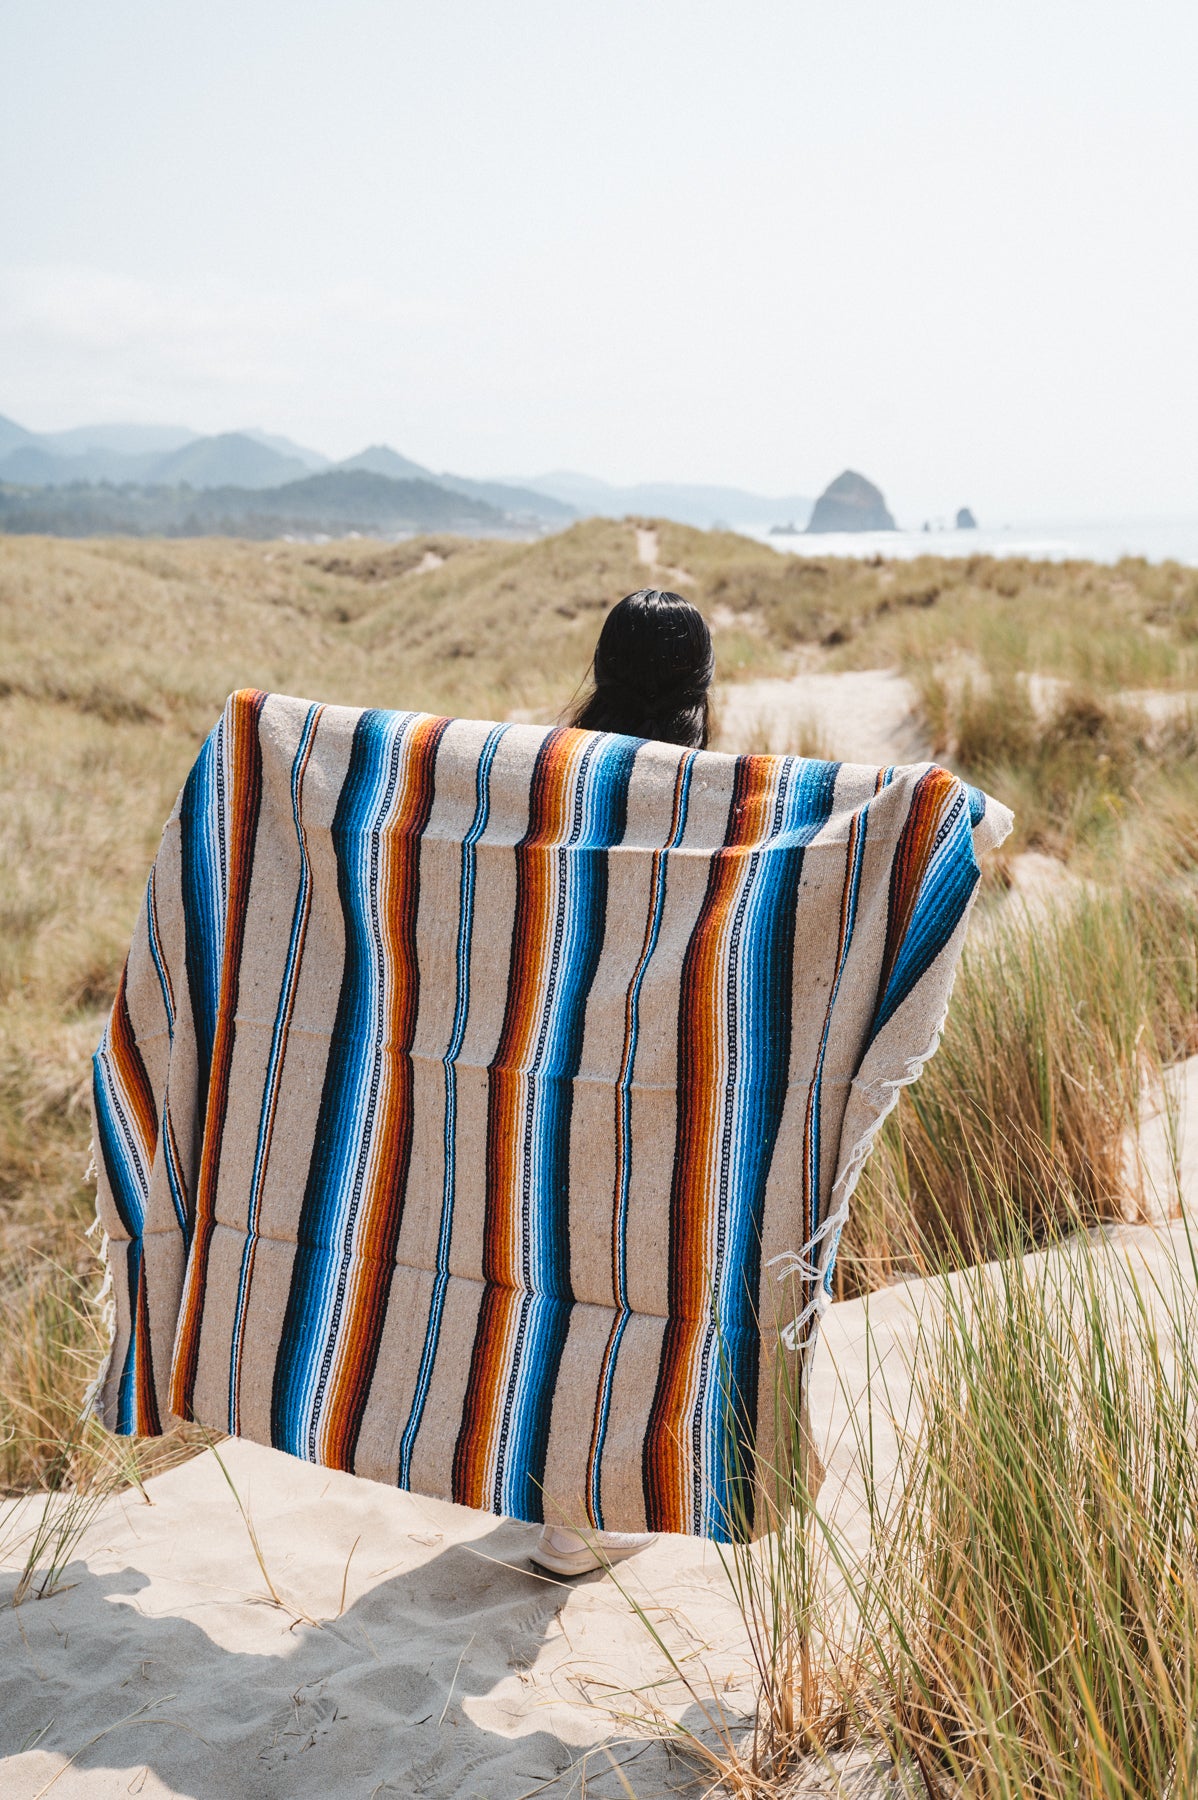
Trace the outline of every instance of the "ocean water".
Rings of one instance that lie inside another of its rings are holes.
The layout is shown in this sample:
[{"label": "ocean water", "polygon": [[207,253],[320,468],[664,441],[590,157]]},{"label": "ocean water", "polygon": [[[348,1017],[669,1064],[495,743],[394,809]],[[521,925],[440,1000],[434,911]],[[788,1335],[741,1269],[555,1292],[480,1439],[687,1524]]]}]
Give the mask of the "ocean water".
[{"label": "ocean water", "polygon": [[991,529],[802,534],[772,534],[761,528],[748,528],[747,533],[781,552],[808,556],[883,557],[889,559],[908,559],[928,555],[959,557],[979,554],[1059,561],[1076,559],[1112,563],[1124,557],[1142,557],[1154,563],[1169,560],[1198,567],[1198,517],[1187,519],[1104,523],[1027,525]]}]

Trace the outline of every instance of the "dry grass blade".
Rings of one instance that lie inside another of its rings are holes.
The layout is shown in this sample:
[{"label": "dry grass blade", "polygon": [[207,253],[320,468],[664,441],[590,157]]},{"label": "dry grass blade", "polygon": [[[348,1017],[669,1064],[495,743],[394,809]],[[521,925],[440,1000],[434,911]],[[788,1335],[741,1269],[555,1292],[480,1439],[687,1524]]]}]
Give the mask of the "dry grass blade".
[{"label": "dry grass blade", "polygon": [[[213,1456],[232,1495],[246,1530],[253,1553],[267,1590],[270,1603],[290,1616],[295,1623],[305,1623],[320,1629],[320,1622],[304,1611],[293,1606],[284,1599],[269,1572],[252,1518],[210,1433],[206,1433],[208,1449]],[[345,1573],[348,1577],[348,1560]]]},{"label": "dry grass blade", "polygon": [[135,1721],[143,1723],[162,1723],[177,1726],[177,1721],[163,1720],[151,1720],[146,1717],[153,1707],[165,1704],[177,1698],[177,1694],[167,1694],[145,1704],[122,1718],[103,1728],[72,1754],[48,1782],[39,1789],[32,1800],[42,1800],[86,1751],[112,1733]]},{"label": "dry grass blade", "polygon": [[438,1727],[443,1725],[453,1698],[457,1680],[465,1657],[474,1643],[476,1634],[472,1634],[469,1640],[460,1653],[441,1714],[438,1723]]},{"label": "dry grass blade", "polygon": [[347,1594],[348,1575],[351,1561],[361,1539],[360,1534],[354,1540],[347,1556],[343,1572],[339,1605],[336,1617],[339,1618],[344,1614]]}]

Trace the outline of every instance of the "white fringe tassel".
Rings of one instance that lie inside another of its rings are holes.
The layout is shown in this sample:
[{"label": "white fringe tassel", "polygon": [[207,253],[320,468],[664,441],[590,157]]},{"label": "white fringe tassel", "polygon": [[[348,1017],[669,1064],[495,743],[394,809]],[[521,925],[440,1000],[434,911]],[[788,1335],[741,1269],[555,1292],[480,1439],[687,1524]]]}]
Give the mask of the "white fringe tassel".
[{"label": "white fringe tassel", "polygon": [[832,1191],[830,1212],[799,1250],[786,1250],[767,1260],[767,1267],[778,1267],[776,1279],[780,1282],[796,1276],[816,1284],[812,1298],[781,1331],[784,1347],[808,1357],[815,1347],[822,1318],[832,1301],[825,1285],[841,1232],[848,1219],[850,1201],[880,1126],[898,1101],[901,1089],[915,1081],[940,1044],[956,971],[946,1004],[927,1047],[905,1064],[902,1073],[892,1081],[877,1082],[863,1093],[874,1114],[852,1148],[847,1164]]}]

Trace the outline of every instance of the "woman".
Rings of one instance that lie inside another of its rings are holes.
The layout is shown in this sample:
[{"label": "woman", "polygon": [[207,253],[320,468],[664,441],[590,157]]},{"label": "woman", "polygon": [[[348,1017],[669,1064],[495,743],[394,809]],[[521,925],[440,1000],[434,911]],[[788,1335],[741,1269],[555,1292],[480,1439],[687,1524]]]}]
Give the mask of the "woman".
[{"label": "woman", "polygon": [[[678,593],[645,588],[623,598],[607,615],[593,656],[593,689],[573,710],[569,723],[583,728],[616,732],[699,749],[707,747],[709,731],[708,691],[715,667],[710,631],[698,610]],[[656,1533],[579,1532],[566,1527],[545,1525],[531,1559],[538,1566],[559,1577],[580,1575],[619,1562],[655,1541]]]},{"label": "woman", "polygon": [[644,588],[625,597],[607,614],[593,658],[593,690],[574,710],[569,722],[578,727],[627,734],[695,748],[707,748],[709,729],[708,691],[715,667],[710,630],[698,609],[677,593]]}]

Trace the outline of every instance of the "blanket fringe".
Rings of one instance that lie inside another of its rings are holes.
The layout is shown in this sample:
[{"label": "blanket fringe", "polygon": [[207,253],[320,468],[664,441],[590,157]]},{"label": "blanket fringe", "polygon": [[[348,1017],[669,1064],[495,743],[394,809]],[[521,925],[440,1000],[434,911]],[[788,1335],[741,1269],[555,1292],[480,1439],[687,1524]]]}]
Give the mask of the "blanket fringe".
[{"label": "blanket fringe", "polygon": [[786,1250],[768,1260],[767,1267],[778,1267],[778,1282],[797,1276],[816,1285],[811,1299],[780,1332],[785,1348],[808,1359],[815,1348],[823,1315],[832,1303],[827,1282],[842,1229],[848,1220],[850,1201],[879,1129],[898,1101],[901,1090],[916,1081],[940,1044],[956,977],[955,969],[945,1006],[926,1047],[904,1063],[901,1073],[891,1080],[874,1082],[869,1088],[858,1089],[873,1110],[870,1119],[856,1141],[832,1193],[830,1213],[798,1251]]}]

